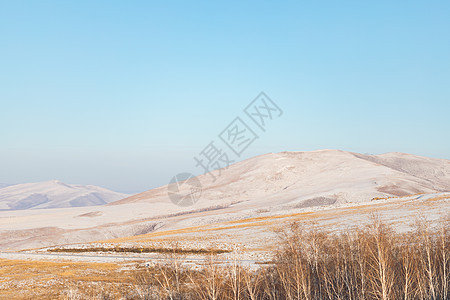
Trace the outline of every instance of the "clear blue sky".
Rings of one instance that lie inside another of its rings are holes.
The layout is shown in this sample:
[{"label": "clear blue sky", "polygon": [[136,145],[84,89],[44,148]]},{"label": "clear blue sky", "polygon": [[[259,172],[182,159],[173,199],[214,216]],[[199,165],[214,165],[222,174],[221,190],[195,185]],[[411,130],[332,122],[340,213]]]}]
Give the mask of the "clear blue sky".
[{"label": "clear blue sky", "polygon": [[57,179],[69,183],[94,184],[120,191],[135,192],[166,184],[172,176],[181,171],[199,172],[193,158],[231,122],[260,91],[265,91],[284,111],[284,115],[270,124],[266,133],[248,148],[243,158],[270,152],[315,150],[325,148],[370,153],[398,151],[427,156],[450,159],[450,1],[287,1],[32,1],[0,0],[0,183],[18,183]]}]

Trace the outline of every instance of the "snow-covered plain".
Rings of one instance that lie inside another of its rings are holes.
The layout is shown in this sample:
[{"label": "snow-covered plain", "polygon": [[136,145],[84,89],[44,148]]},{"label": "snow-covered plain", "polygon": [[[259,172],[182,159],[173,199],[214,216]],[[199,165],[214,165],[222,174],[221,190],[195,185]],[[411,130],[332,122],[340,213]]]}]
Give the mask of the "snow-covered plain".
[{"label": "snow-covered plain", "polygon": [[[19,249],[85,242],[140,235],[157,231],[176,230],[193,226],[202,226],[257,217],[273,217],[279,215],[324,210],[331,211],[348,207],[352,208],[347,221],[358,223],[368,213],[358,215],[361,207],[375,203],[382,205],[386,200],[386,211],[390,212],[389,203],[395,203],[391,215],[395,218],[411,218],[420,208],[435,219],[437,214],[449,213],[448,200],[434,201],[432,205],[414,206],[422,196],[410,198],[402,196],[417,194],[428,194],[432,198],[450,191],[450,160],[434,159],[399,153],[392,153],[380,155],[367,155],[335,150],[320,150],[309,152],[289,152],[261,155],[232,165],[226,169],[214,172],[216,182],[210,174],[199,176],[203,189],[199,201],[192,206],[181,207],[171,203],[165,186],[101,206],[58,208],[42,210],[17,210],[0,212],[0,249]],[[265,237],[245,231],[242,239],[260,239]],[[403,210],[401,204],[404,199],[412,203],[412,210]],[[325,222],[333,222],[333,216]],[[390,196],[397,200],[390,201]]]}]

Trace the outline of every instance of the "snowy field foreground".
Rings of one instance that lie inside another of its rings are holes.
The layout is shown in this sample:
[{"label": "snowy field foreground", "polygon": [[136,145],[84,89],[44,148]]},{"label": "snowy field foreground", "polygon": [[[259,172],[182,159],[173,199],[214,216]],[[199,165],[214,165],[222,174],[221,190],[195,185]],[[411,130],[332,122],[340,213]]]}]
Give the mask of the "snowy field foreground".
[{"label": "snowy field foreground", "polygon": [[[364,202],[327,205],[274,212],[262,212],[246,217],[246,212],[236,212],[229,208],[216,211],[202,212],[152,220],[155,230],[144,234],[108,239],[98,239],[94,242],[84,243],[58,243],[55,238],[55,245],[20,251],[9,248],[0,253],[0,258],[15,259],[50,260],[62,260],[100,262],[149,261],[163,259],[167,256],[158,253],[120,253],[112,251],[92,252],[88,249],[98,248],[113,249],[119,247],[127,248],[184,249],[217,249],[225,251],[217,256],[224,260],[236,259],[236,253],[239,260],[258,262],[271,261],[271,255],[277,247],[279,232],[286,228],[293,222],[299,222],[307,227],[315,226],[332,232],[341,233],[349,232],[371,222],[375,216],[388,224],[392,224],[399,233],[412,230],[417,222],[426,220],[433,226],[440,226],[449,221],[450,211],[450,193],[433,193],[368,201]],[[197,260],[204,258],[204,253],[196,254],[189,253],[183,257],[188,260]],[[74,234],[82,234],[90,231],[68,231]],[[84,249],[79,254],[74,249]],[[51,252],[57,248],[58,252]],[[216,215],[221,210],[220,216]]]}]

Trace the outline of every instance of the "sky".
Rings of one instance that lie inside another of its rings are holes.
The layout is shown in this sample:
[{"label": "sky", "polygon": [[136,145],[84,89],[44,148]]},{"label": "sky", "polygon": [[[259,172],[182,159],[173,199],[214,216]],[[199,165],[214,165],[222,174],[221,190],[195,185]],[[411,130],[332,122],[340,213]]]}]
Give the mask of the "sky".
[{"label": "sky", "polygon": [[[2,0],[0,6],[0,183],[24,183],[57,179],[67,183],[92,184],[123,192],[135,193],[166,184],[175,175],[182,172],[203,173],[194,160],[212,141],[224,152],[230,152],[218,136],[238,116],[259,136],[235,161],[270,152],[336,149],[365,153],[403,152],[450,160],[450,1],[74,1],[36,1]],[[262,90],[284,113],[268,122],[264,133],[242,111]]]}]

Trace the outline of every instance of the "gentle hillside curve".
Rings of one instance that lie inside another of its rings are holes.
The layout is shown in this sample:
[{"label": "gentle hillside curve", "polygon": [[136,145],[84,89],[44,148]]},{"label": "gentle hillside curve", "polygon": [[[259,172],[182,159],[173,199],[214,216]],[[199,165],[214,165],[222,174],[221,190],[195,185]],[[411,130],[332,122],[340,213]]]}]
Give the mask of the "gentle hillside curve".
[{"label": "gentle hillside curve", "polygon": [[55,208],[76,207],[98,205],[102,205],[125,198],[130,195],[115,192],[102,188],[94,186],[73,185],[65,184],[56,180],[46,182],[19,184],[5,187],[0,190],[0,210],[15,210],[32,209]]},{"label": "gentle hillside curve", "polygon": [[[198,177],[203,187],[202,195],[198,203],[210,203],[216,205],[226,205],[244,202],[262,208],[269,206],[289,205],[297,207],[318,204],[324,204],[366,201],[376,197],[402,196],[420,193],[426,193],[450,191],[450,160],[428,158],[402,153],[391,153],[379,155],[366,155],[336,150],[321,150],[309,152],[286,152],[262,155],[234,164],[227,168],[211,173],[218,178],[214,182],[210,173]],[[153,203],[168,202],[167,186],[158,188],[108,204],[113,205],[141,202]]]},{"label": "gentle hillside curve", "polygon": [[[85,242],[143,235],[154,232],[168,231],[250,219],[261,218],[263,225],[272,217],[276,221],[279,216],[306,215],[316,212],[319,217],[327,212],[326,223],[336,224],[340,209],[348,210],[343,220],[350,222],[359,222],[365,218],[360,215],[363,211],[368,215],[376,209],[381,209],[399,222],[401,218],[411,220],[420,215],[436,219],[442,214],[448,214],[448,194],[441,191],[450,191],[449,176],[449,161],[396,153],[377,155],[367,155],[335,150],[323,150],[310,152],[288,152],[262,155],[231,165],[228,169],[213,172],[219,178],[214,182],[209,174],[199,176],[204,189],[200,198],[193,206],[184,207],[173,204],[168,197],[167,185],[105,205],[95,206],[59,208],[41,210],[33,209],[0,211],[0,249],[20,249],[53,245]],[[262,237],[259,233],[247,231],[242,232],[246,239],[252,234],[259,241]],[[242,225],[230,223],[237,231],[230,235],[235,237]],[[62,183],[54,182],[50,186],[58,185],[58,189],[66,189]],[[409,197],[402,197],[410,194],[422,194]]]}]

